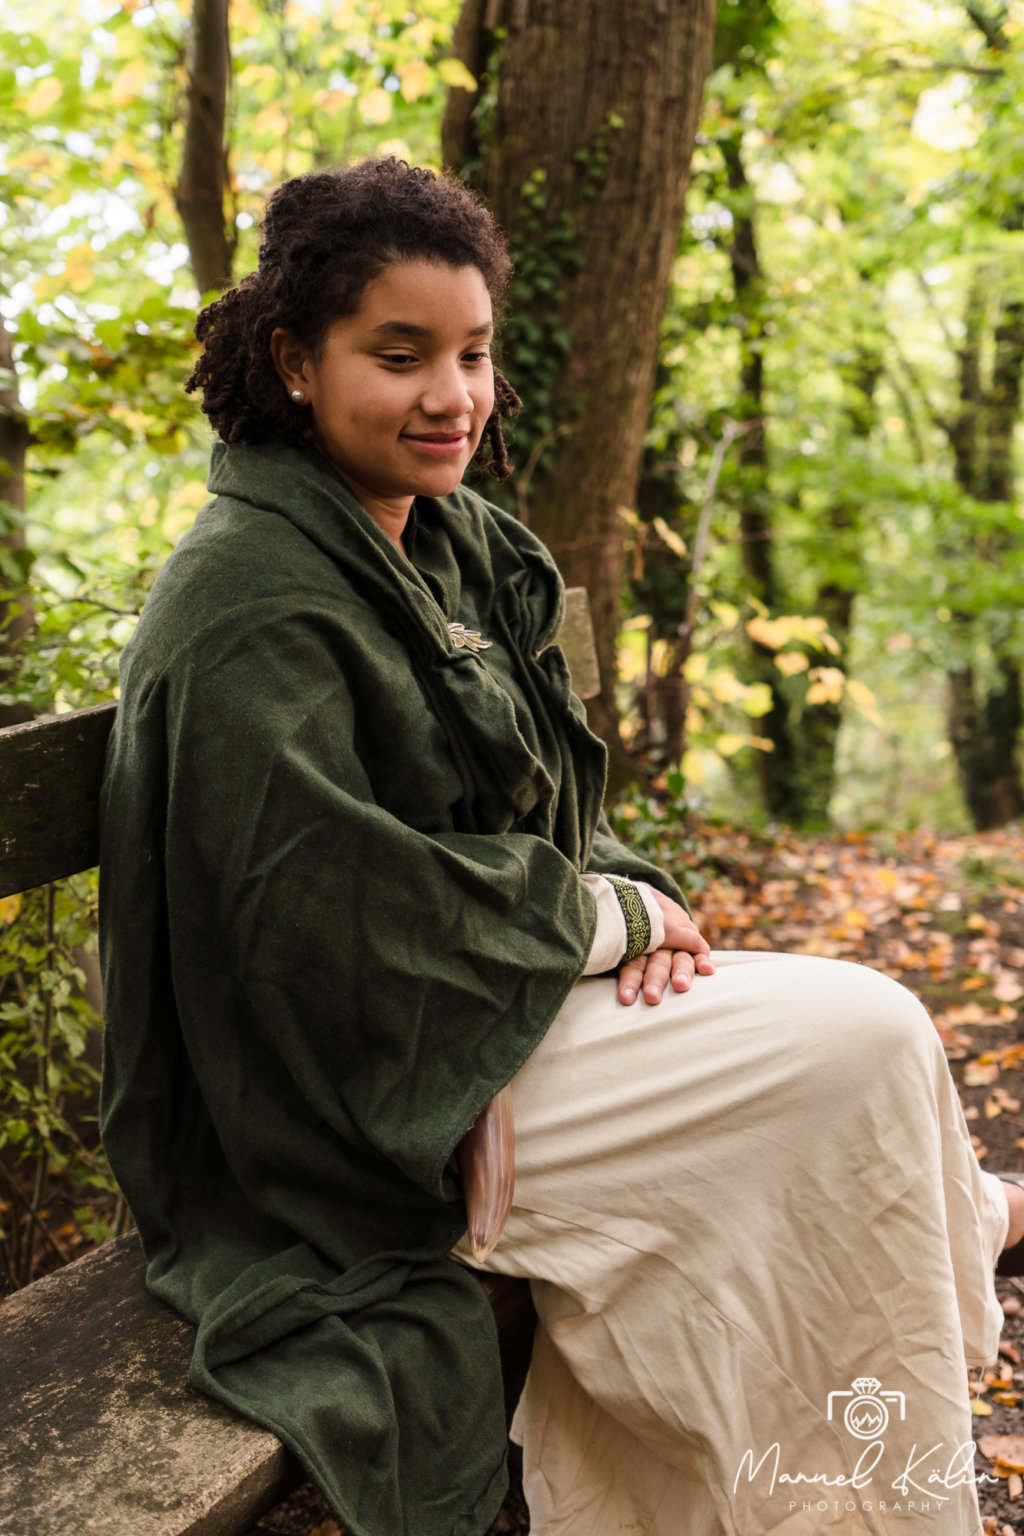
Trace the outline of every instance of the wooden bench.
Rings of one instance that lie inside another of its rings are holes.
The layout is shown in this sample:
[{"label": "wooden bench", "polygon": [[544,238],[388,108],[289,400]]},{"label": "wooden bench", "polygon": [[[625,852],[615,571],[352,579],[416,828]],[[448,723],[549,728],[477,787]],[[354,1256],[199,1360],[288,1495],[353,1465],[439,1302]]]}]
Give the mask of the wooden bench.
[{"label": "wooden bench", "polygon": [[[139,1240],[133,1232],[21,1290],[0,1306],[0,1536],[238,1536],[301,1479],[300,1467],[273,1435],[188,1387],[186,1377],[195,1329],[145,1290]],[[98,792],[115,706],[110,703],[0,731],[0,898],[94,867],[98,860]],[[510,1417],[525,1376],[535,1320],[526,1283],[482,1275],[498,1326],[505,1377],[506,1414]],[[590,697],[598,688],[585,594],[572,595],[563,641],[578,692]]]}]

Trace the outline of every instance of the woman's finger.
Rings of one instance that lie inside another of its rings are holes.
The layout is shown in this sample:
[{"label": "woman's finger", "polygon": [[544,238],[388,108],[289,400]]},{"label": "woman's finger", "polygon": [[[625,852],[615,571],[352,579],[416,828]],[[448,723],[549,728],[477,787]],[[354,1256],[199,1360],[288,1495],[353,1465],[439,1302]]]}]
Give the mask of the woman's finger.
[{"label": "woman's finger", "polygon": [[644,979],[648,957],[643,955],[624,963],[620,968],[618,978],[618,998],[624,1004],[629,1005],[635,1002]]},{"label": "woman's finger", "polygon": [[673,988],[678,992],[684,992],[689,990],[697,970],[697,961],[693,955],[685,951],[677,951],[672,954],[671,973],[671,980]]},{"label": "woman's finger", "polygon": [[665,949],[660,949],[648,957],[643,983],[643,996],[646,1003],[651,1004],[660,1003],[672,969],[672,951]]}]

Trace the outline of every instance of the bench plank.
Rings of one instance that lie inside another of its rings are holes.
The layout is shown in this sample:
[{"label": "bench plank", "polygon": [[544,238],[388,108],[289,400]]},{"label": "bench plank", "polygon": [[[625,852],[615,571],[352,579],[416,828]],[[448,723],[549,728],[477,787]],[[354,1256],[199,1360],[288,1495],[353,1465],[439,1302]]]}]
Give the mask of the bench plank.
[{"label": "bench plank", "polygon": [[0,897],[18,893],[94,866],[98,861],[98,796],[107,742],[117,706],[111,703],[0,730]]},{"label": "bench plank", "polygon": [[[144,1289],[142,1256],[137,1234],[131,1233],[18,1292],[0,1306],[0,1536],[55,1536],[66,1531],[79,1536],[239,1536],[303,1479],[298,1463],[272,1434],[186,1385],[195,1329]],[[507,1415],[511,1416],[525,1377],[536,1319],[525,1281],[481,1275],[500,1331]]]},{"label": "bench plank", "polygon": [[139,1238],[133,1233],[103,1245],[93,1253],[9,1298],[0,1308],[0,1529],[4,1536],[55,1536],[64,1531],[86,1536],[231,1536],[245,1529],[302,1479],[298,1464],[273,1435],[187,1386],[186,1375],[195,1329],[145,1290]]}]

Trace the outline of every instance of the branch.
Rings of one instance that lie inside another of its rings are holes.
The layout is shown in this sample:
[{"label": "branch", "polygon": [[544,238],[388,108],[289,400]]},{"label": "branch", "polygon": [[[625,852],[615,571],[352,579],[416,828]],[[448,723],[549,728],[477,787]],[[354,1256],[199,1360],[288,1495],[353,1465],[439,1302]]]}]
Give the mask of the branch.
[{"label": "branch", "polygon": [[717,487],[728,449],[734,441],[761,423],[753,421],[739,422],[729,420],[724,423],[722,434],[715,446],[704,487],[703,499],[695,534],[685,618],[679,629],[681,642],[688,650],[696,619],[697,601],[697,584],[707,553],[711,520]]},{"label": "branch", "polygon": [[[884,326],[884,332],[899,363],[914,389],[929,418],[947,437],[951,437],[954,429],[951,419],[940,411],[931,401],[927,391],[921,381],[916,369],[905,356],[894,333],[888,326]],[[893,379],[892,368],[886,370]]]},{"label": "branch", "polygon": [[1002,27],[1007,13],[1002,6],[995,16],[989,16],[975,0],[969,0],[965,7],[966,13],[969,18],[983,35],[989,47],[994,51],[1005,52],[1009,45]]},{"label": "branch", "polygon": [[929,308],[939,326],[944,338],[952,353],[956,354],[958,347],[957,341],[950,330],[946,319],[936,301],[929,285],[921,272],[914,270],[913,276],[916,283],[922,293]]}]

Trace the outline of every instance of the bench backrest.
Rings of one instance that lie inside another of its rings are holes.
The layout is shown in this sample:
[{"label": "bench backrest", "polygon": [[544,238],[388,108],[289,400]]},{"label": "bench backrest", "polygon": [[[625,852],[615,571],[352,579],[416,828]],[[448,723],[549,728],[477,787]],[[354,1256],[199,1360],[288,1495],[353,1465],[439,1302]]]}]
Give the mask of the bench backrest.
[{"label": "bench backrest", "polygon": [[0,897],[26,890],[94,866],[98,861],[98,799],[106,745],[117,705],[107,704],[0,730]]}]

